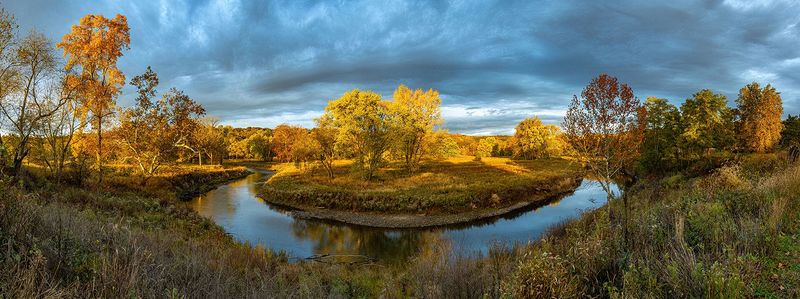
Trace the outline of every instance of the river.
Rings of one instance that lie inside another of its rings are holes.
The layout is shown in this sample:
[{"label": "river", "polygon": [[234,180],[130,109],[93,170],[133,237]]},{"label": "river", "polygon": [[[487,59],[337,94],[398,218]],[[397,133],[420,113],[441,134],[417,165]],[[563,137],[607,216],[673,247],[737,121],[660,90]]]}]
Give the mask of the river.
[{"label": "river", "polygon": [[606,204],[606,196],[597,182],[586,180],[572,193],[543,206],[526,208],[507,215],[466,224],[424,229],[390,229],[363,227],[318,220],[296,219],[286,213],[284,209],[272,205],[257,197],[257,186],[263,183],[272,173],[264,171],[258,171],[245,178],[231,182],[194,199],[190,206],[200,214],[213,220],[239,241],[287,252],[291,258],[300,259],[317,254],[355,254],[367,256],[381,261],[398,262],[418,253],[420,249],[432,242],[443,239],[450,243],[451,249],[464,254],[485,253],[494,242],[503,242],[507,244],[537,240],[548,227],[580,216],[582,212],[598,208]]}]

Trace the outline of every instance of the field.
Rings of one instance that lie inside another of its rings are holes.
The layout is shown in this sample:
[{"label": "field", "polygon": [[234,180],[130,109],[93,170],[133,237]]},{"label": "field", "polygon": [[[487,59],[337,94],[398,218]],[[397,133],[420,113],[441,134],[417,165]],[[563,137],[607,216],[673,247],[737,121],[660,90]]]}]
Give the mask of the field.
[{"label": "field", "polygon": [[351,171],[351,161],[336,161],[333,179],[328,178],[323,171],[300,167],[293,164],[280,164],[273,167],[277,172],[265,185],[262,191],[263,197],[276,202],[353,211],[424,213],[430,214],[458,212],[481,208],[499,207],[521,199],[527,195],[550,191],[560,180],[578,178],[581,174],[578,164],[563,159],[545,159],[530,161],[517,161],[506,158],[492,157],[477,161],[467,155],[442,161],[432,161],[423,163],[419,172],[410,174],[397,164],[381,169],[375,180],[367,181]]}]

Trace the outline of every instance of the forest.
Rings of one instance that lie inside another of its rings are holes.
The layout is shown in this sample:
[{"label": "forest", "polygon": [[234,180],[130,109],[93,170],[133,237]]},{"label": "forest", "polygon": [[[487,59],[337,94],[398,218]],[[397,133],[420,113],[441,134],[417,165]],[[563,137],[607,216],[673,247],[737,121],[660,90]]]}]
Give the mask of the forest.
[{"label": "forest", "polygon": [[[518,122],[512,136],[469,136],[445,130],[440,91],[399,85],[389,100],[370,90],[353,89],[332,97],[312,129],[285,123],[272,128],[222,126],[190,93],[160,84],[157,70],[145,65],[141,74],[125,74],[116,66],[132,43],[126,16],[85,15],[57,42],[36,31],[20,34],[13,15],[3,9],[0,18],[0,238],[0,298],[53,297],[404,297],[523,298],[601,297],[624,298],[699,297],[798,297],[800,290],[800,116],[784,115],[781,93],[771,85],[754,82],[741,87],[734,101],[711,89],[700,89],[675,106],[675,99],[648,97],[640,100],[631,87],[610,74],[598,74],[571,100],[562,123],[547,124],[534,114]],[[555,175],[572,176],[579,171],[599,183],[610,201],[603,207],[547,230],[541,240],[527,244],[496,244],[487,254],[453,255],[444,241],[436,242],[403,265],[324,264],[312,261],[289,261],[287,253],[237,241],[214,222],[188,208],[186,200],[248,173],[244,167],[269,168],[277,172],[265,188],[311,192],[310,199],[324,192],[374,188],[424,198],[432,187],[413,189],[429,180],[444,188],[448,196],[420,204],[405,197],[403,204],[373,200],[363,204],[312,203],[366,212],[380,202],[382,210],[416,211],[429,207],[442,213],[499,206],[509,201],[501,191],[555,180]],[[124,108],[117,103],[126,84],[136,89],[134,103]]]}]

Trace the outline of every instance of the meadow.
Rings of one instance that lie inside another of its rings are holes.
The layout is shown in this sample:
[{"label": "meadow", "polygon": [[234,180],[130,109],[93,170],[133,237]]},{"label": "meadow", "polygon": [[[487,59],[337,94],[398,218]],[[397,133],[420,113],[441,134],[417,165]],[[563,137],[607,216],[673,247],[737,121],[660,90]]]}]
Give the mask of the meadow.
[{"label": "meadow", "polygon": [[[569,190],[584,175],[578,163],[565,159],[514,160],[504,157],[487,157],[477,162],[472,156],[458,156],[439,161],[424,161],[417,172],[409,173],[398,163],[380,169],[373,180],[363,180],[356,172],[350,171],[354,164],[346,159],[334,162],[334,178],[329,178],[324,172],[292,163],[285,163],[272,166],[276,173],[262,188],[263,199],[293,206],[320,207],[334,209],[366,212],[443,214],[460,212],[478,209],[502,207],[538,194],[551,192],[562,193]],[[569,181],[563,185],[560,181]]]}]

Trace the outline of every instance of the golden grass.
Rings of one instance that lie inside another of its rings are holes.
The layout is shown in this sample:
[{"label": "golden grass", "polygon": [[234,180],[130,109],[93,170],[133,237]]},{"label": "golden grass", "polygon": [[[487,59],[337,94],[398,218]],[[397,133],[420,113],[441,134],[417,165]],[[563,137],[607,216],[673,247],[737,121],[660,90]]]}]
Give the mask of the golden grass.
[{"label": "golden grass", "polygon": [[[425,161],[417,172],[409,173],[398,163],[390,164],[378,171],[377,178],[371,181],[364,180],[357,171],[352,171],[352,162],[344,160],[334,162],[335,177],[331,179],[326,176],[324,171],[312,165],[302,166],[289,163],[272,166],[277,173],[267,183],[265,189],[269,191],[302,193],[304,197],[313,197],[317,195],[336,193],[335,198],[346,203],[323,200],[308,203],[318,206],[335,208],[346,206],[350,209],[388,211],[430,211],[426,208],[442,209],[448,211],[464,210],[489,204],[486,200],[498,193],[505,201],[514,199],[504,195],[507,191],[515,189],[521,193],[523,189],[547,189],[547,185],[555,180],[578,175],[580,171],[579,165],[563,159],[545,159],[529,161],[518,161],[500,157],[491,157],[476,161],[470,156],[460,156],[441,161]],[[359,196],[368,198],[375,206],[368,208],[352,199]],[[392,198],[398,199],[393,203],[380,201],[392,201]]]}]

